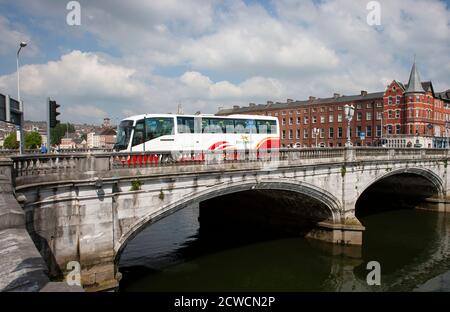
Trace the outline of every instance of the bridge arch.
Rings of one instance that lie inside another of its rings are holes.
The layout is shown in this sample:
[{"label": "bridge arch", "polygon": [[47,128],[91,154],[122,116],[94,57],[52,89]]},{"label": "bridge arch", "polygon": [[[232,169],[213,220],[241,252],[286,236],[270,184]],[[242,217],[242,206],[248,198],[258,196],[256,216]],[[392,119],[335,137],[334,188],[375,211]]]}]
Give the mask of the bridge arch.
[{"label": "bridge arch", "polygon": [[359,193],[362,194],[373,185],[378,182],[382,180],[395,175],[406,174],[411,174],[415,175],[420,176],[428,180],[435,187],[437,191],[439,196],[442,196],[445,192],[445,187],[443,179],[438,175],[430,169],[410,167],[411,168],[402,168],[393,170],[375,178],[361,188],[362,191]]},{"label": "bridge arch", "polygon": [[[383,195],[383,202],[390,199],[396,201],[401,200],[413,198],[418,203],[422,200],[430,196],[436,196],[441,199],[445,194],[446,189],[445,184],[442,178],[432,170],[426,168],[408,167],[406,168],[401,168],[390,171],[377,176],[361,187],[354,201],[357,214],[362,211],[361,203],[364,202],[370,206],[375,202],[379,203],[380,196],[370,195],[369,192],[377,192],[377,195]],[[408,179],[413,179],[409,184]],[[386,185],[391,189],[387,189]],[[367,201],[369,197],[371,200]]]},{"label": "bridge arch", "polygon": [[235,193],[254,190],[272,190],[289,191],[313,198],[321,203],[327,208],[329,215],[329,221],[336,223],[340,222],[341,203],[334,195],[327,191],[311,184],[300,182],[272,179],[270,180],[262,180],[257,183],[253,182],[235,182],[231,184],[219,185],[186,197],[181,200],[166,205],[160,208],[157,212],[146,215],[129,227],[128,231],[124,233],[116,243],[114,248],[115,254],[115,263],[118,264],[122,252],[130,241],[138,234],[150,224],[162,219],[190,205],[199,203],[206,200]]}]

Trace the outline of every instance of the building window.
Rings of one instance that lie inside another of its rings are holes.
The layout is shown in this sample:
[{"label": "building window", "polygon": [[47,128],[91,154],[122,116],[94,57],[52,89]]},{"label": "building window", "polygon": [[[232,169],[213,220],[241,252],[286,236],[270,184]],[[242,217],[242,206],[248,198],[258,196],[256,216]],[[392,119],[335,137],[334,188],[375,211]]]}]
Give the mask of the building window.
[{"label": "building window", "polygon": [[392,134],[392,125],[387,125],[387,134],[390,135]]},{"label": "building window", "polygon": [[357,104],[356,107],[357,109],[361,109],[362,108],[361,104]]},{"label": "building window", "polygon": [[362,131],[362,127],[361,126],[357,126],[357,135],[356,133],[357,137],[360,137]]},{"label": "building window", "polygon": [[297,129],[296,132],[296,139],[300,139],[300,129]]},{"label": "building window", "polygon": [[393,114],[392,110],[388,110],[388,119],[392,119],[393,118]]},{"label": "building window", "polygon": [[333,112],[334,110],[334,108],[333,107],[329,107],[329,112]]},{"label": "building window", "polygon": [[289,115],[292,115],[292,111],[289,111]]},{"label": "building window", "polygon": [[309,123],[309,117],[305,116],[304,119],[304,123],[305,125]]},{"label": "building window", "polygon": [[283,116],[287,114],[286,113],[284,110],[282,113]]},{"label": "building window", "polygon": [[416,109],[416,118],[419,118],[419,109]]},{"label": "building window", "polygon": [[400,118],[400,110],[396,110],[396,117],[397,119]]},{"label": "building window", "polygon": [[344,108],[342,106],[338,106],[337,110],[340,111]]},{"label": "building window", "polygon": [[284,118],[282,118],[282,124],[283,126],[286,125],[286,119]]},{"label": "building window", "polygon": [[329,115],[329,123],[332,123],[334,120],[334,116],[333,115]]},{"label": "building window", "polygon": [[372,120],[372,112],[366,112],[366,120],[368,121]]},{"label": "building window", "polygon": [[299,117],[297,117],[297,123],[296,121],[297,125],[300,125],[301,121],[301,118]]},{"label": "building window", "polygon": [[366,136],[368,137],[372,137],[372,126],[367,126],[366,129]]},{"label": "building window", "polygon": [[377,120],[381,120],[382,118],[382,116],[383,112],[377,112]]},{"label": "building window", "polygon": [[304,109],[304,113],[308,113],[308,109]]},{"label": "building window", "polygon": [[275,112],[274,116],[278,116],[278,112]]},{"label": "building window", "polygon": [[320,116],[320,121],[321,123],[325,123],[325,116]]},{"label": "building window", "polygon": [[376,137],[381,137],[381,125],[377,125],[376,128]]},{"label": "building window", "polygon": [[324,138],[324,129],[322,128],[320,128],[320,138]]},{"label": "building window", "polygon": [[401,98],[402,97],[398,96],[396,98],[396,104],[399,105],[400,105]]},{"label": "building window", "polygon": [[362,119],[362,114],[363,113],[359,112],[357,114],[357,121],[361,121]]},{"label": "building window", "polygon": [[388,99],[388,105],[392,105],[392,100],[393,102],[392,96],[389,96]]},{"label": "building window", "polygon": [[420,96],[416,96],[416,102],[420,102]]},{"label": "building window", "polygon": [[366,107],[369,109],[372,108],[372,103],[367,103]]},{"label": "building window", "polygon": [[329,129],[329,138],[333,138],[334,136],[334,129],[335,128],[331,127]]},{"label": "building window", "polygon": [[382,107],[382,103],[381,102],[377,102],[376,105],[377,108],[381,108]]},{"label": "building window", "polygon": [[316,112],[316,108],[312,108],[312,112]]},{"label": "building window", "polygon": [[317,116],[313,116],[313,118],[312,123],[316,123],[317,121]]},{"label": "building window", "polygon": [[293,131],[291,128],[289,131],[289,139],[292,139],[293,137]]},{"label": "building window", "polygon": [[338,116],[337,120],[338,122],[342,122],[342,114],[338,114],[337,118]]},{"label": "building window", "polygon": [[320,110],[321,112],[325,112],[325,107],[321,107]]},{"label": "building window", "polygon": [[308,128],[305,128],[303,131],[303,138],[306,139],[308,138],[308,131],[309,133]]},{"label": "building window", "polygon": [[292,125],[293,123],[293,118],[291,118],[293,117],[289,118],[289,125]]},{"label": "building window", "polygon": [[343,128],[342,127],[338,127],[338,132],[337,136],[338,138],[342,138]]},{"label": "building window", "polygon": [[401,130],[400,132],[401,128],[400,124],[397,124],[396,127],[396,134],[400,134]]},{"label": "building window", "polygon": [[282,139],[286,139],[286,131],[284,130],[282,130]]}]

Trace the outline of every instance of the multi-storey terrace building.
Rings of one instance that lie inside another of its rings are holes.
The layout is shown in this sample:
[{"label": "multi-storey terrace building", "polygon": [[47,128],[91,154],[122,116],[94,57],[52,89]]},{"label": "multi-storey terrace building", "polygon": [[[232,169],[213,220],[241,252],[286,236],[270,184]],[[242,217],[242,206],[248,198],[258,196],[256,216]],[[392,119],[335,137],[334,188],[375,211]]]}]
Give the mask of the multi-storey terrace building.
[{"label": "multi-storey terrace building", "polygon": [[347,140],[347,122],[344,110],[344,105],[353,105],[355,109],[350,125],[351,144],[358,146],[368,146],[386,144],[393,146],[406,147],[419,144],[423,147],[440,147],[448,145],[447,139],[450,134],[449,126],[450,116],[450,90],[440,93],[435,93],[431,82],[421,82],[418,70],[414,62],[408,84],[404,84],[395,80],[390,83],[385,91],[373,93],[362,91],[357,95],[348,96],[337,94],[329,98],[316,98],[311,96],[308,100],[296,101],[289,99],[284,103],[269,101],[265,104],[258,104],[251,103],[246,107],[235,106],[231,109],[219,110],[218,115],[243,114],[251,114],[273,116],[278,117],[281,131],[281,146],[287,147],[291,146],[303,147],[324,146],[329,147],[344,146]]}]

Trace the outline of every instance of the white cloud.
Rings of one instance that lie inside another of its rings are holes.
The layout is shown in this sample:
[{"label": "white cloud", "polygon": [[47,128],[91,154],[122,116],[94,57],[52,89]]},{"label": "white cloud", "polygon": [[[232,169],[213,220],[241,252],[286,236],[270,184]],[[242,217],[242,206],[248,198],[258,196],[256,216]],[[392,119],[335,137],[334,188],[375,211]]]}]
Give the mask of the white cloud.
[{"label": "white cloud", "polygon": [[[218,106],[243,105],[249,102],[283,101],[287,98],[304,99],[311,95],[321,97],[330,96],[335,92],[343,94],[356,94],[361,90],[382,91],[388,81],[395,79],[406,82],[414,54],[416,54],[422,79],[432,79],[437,92],[450,87],[450,13],[444,2],[437,0],[411,0],[395,1],[381,0],[381,26],[373,27],[366,23],[367,10],[365,1],[353,0],[280,0],[269,3],[271,10],[258,3],[239,0],[225,1],[127,1],[111,0],[106,4],[100,0],[82,2],[82,26],[68,30],[67,26],[60,24],[66,11],[64,5],[55,5],[52,0],[21,1],[21,10],[26,10],[38,20],[45,20],[45,30],[62,29],[67,36],[92,35],[98,46],[105,51],[112,48],[114,58],[97,53],[67,52],[57,61],[25,66],[22,89],[29,102],[41,101],[44,96],[57,96],[70,105],[93,105],[108,113],[122,116],[137,113],[174,111],[180,101],[186,112],[200,111],[214,113]],[[0,76],[0,87],[14,88],[15,75]],[[41,112],[30,107],[27,112],[39,116]],[[15,28],[4,22],[9,32]]]},{"label": "white cloud", "polygon": [[93,105],[74,105],[66,109],[66,113],[70,115],[75,117],[88,118],[95,118],[99,120],[100,120],[105,117],[110,116],[106,112]]},{"label": "white cloud", "polygon": [[[23,65],[20,70],[21,78],[21,91],[25,104],[25,115],[45,119],[44,110],[46,97],[52,97],[62,104],[62,111],[66,113],[65,118],[77,116],[83,117],[97,118],[104,112],[100,110],[92,110],[96,105],[109,106],[113,111],[115,106],[128,101],[135,102],[147,93],[146,85],[133,77],[135,70],[108,62],[97,54],[72,51],[57,61],[51,61],[45,64]],[[14,95],[16,86],[16,73],[8,75],[0,76],[0,88]],[[92,114],[82,115],[78,109],[85,106],[91,110]]]},{"label": "white cloud", "polygon": [[[19,43],[23,41],[30,43],[31,39],[30,35],[20,30],[14,29],[14,27],[6,17],[0,15],[0,55],[12,55],[16,53],[19,47]],[[27,55],[35,55],[38,51],[37,45],[30,44],[27,48]]]},{"label": "white cloud", "polygon": [[227,81],[212,82],[209,77],[205,76],[198,72],[186,72],[180,77],[180,81],[187,87],[185,94],[189,95],[190,98],[200,98],[206,100],[242,100],[261,99],[267,97],[280,96],[283,92],[283,85],[275,79],[260,77],[253,77],[248,79],[237,85]]}]

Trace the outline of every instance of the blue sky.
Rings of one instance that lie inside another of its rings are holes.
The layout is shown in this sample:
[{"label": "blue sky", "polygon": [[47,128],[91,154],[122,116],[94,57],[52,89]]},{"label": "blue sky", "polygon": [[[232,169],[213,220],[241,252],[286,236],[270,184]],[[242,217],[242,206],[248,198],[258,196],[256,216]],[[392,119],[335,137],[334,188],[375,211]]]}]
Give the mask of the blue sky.
[{"label": "blue sky", "polygon": [[423,80],[432,80],[436,91],[450,89],[450,14],[448,1],[420,0],[380,1],[381,25],[372,26],[367,23],[369,1],[353,0],[285,0],[275,1],[237,0],[217,1],[187,0],[181,1],[169,0],[161,1],[81,0],[81,26],[69,26],[66,22],[68,1],[54,0],[14,1],[0,0],[0,92],[15,95],[17,91],[15,58],[18,42],[24,40],[30,43],[21,53],[21,88],[26,110],[26,118],[44,119],[45,100],[49,95],[62,104],[62,119],[79,122],[100,122],[106,115],[116,120],[132,114],[174,112],[179,102],[187,113],[197,112],[214,113],[220,107],[235,105],[246,105],[250,102],[283,101],[287,98],[304,99],[309,96],[326,97],[334,93],[355,94],[361,90],[380,91],[393,79],[407,81],[414,54]]}]

